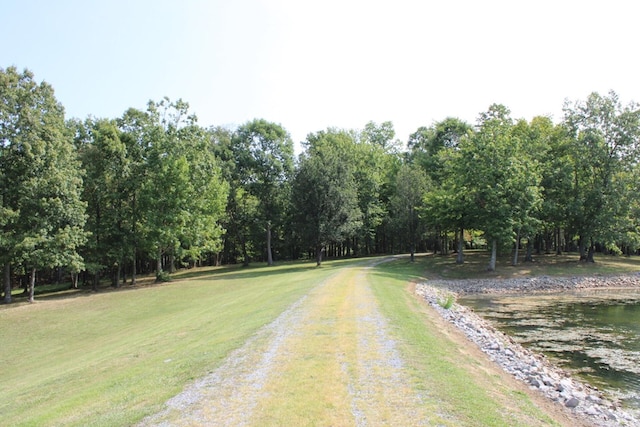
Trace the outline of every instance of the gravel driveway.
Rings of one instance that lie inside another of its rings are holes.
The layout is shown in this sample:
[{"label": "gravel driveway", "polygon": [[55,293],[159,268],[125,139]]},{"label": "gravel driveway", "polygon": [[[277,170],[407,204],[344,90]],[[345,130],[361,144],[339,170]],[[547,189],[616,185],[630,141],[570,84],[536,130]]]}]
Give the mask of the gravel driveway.
[{"label": "gravel driveway", "polygon": [[[308,357],[299,350],[306,340],[319,340],[318,328],[322,329],[327,343],[320,354],[312,354],[324,363],[338,366],[335,382],[345,391],[336,406],[341,406],[351,425],[361,426],[378,425],[420,425],[426,423],[421,407],[423,397],[415,394],[394,340],[390,333],[387,320],[381,313],[366,277],[366,272],[373,264],[347,269],[342,269],[293,304],[271,323],[264,326],[250,339],[226,358],[213,372],[187,386],[184,391],[167,401],[163,411],[145,419],[139,426],[177,426],[210,425],[241,426],[263,424],[264,414],[276,408],[280,391],[269,385],[286,375],[304,377],[308,372],[298,372],[296,367],[301,358]],[[311,381],[307,387],[314,387]]]}]

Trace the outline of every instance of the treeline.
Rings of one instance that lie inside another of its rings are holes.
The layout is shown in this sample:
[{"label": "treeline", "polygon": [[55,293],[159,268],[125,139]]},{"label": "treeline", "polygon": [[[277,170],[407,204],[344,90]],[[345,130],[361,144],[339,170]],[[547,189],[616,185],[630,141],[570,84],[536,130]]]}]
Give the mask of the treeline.
[{"label": "treeline", "polygon": [[149,102],[145,110],[129,109],[119,118],[66,119],[50,85],[36,82],[31,71],[0,70],[0,259],[3,271],[4,302],[11,302],[11,288],[24,287],[32,300],[36,280],[52,281],[67,278],[97,288],[100,280],[109,279],[114,287],[135,282],[138,274],[155,272],[158,280],[164,280],[178,267],[309,258],[320,264],[324,256],[335,257],[433,250],[441,252],[458,251],[457,262],[463,262],[465,248],[484,247],[491,249],[491,270],[499,250],[513,251],[515,264],[523,247],[525,260],[535,252],[578,250],[582,259],[592,261],[595,250],[630,254],[640,248],[638,177],[640,111],[635,103],[623,107],[614,93],[564,105],[564,120],[556,124],[546,117],[536,117],[530,122],[512,119],[506,106],[493,105],[472,125],[451,117],[415,131],[405,147],[396,139],[392,123],[367,123],[362,130],[328,129],[309,134],[296,160],[290,136],[281,125],[257,119],[233,129],[200,126],[184,101]]}]

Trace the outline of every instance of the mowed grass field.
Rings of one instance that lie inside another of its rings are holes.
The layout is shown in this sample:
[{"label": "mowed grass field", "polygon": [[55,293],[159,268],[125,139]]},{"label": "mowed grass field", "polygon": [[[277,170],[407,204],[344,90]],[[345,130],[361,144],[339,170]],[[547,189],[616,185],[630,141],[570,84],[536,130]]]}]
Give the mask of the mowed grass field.
[{"label": "mowed grass field", "polygon": [[[223,268],[202,270],[190,278],[155,286],[41,299],[35,303],[0,307],[0,424],[11,426],[81,425],[110,426],[132,425],[146,416],[158,412],[166,400],[180,392],[185,385],[215,369],[231,351],[239,347],[261,327],[271,322],[289,306],[322,282],[346,269],[361,269],[370,259],[327,261],[320,269],[311,263],[291,263],[273,267]],[[424,256],[412,265],[405,258],[381,264],[367,274],[381,310],[387,317],[411,373],[412,387],[432,397],[427,410],[436,414],[439,422],[450,414],[455,425],[503,425],[556,424],[522,390],[504,382],[504,378],[477,361],[479,356],[445,333],[442,325],[431,319],[427,308],[411,294],[410,282],[421,280],[433,270],[440,277],[457,268],[448,257]],[[473,273],[475,269],[471,254],[466,269]],[[313,406],[313,401],[290,407]]]},{"label": "mowed grass field", "polygon": [[214,367],[232,350],[240,346],[258,329],[271,321],[312,287],[333,273],[346,262],[328,263],[319,270],[311,264],[291,264],[270,268],[263,267],[217,269],[198,277],[150,287],[93,294],[87,293],[59,299],[39,299],[33,305],[0,306],[0,425],[98,425],[103,426],[130,425],[144,416],[159,410],[164,401],[181,391],[186,383],[205,374]]},{"label": "mowed grass field", "polygon": [[564,276],[607,275],[625,274],[640,271],[640,256],[619,256],[595,254],[595,263],[579,262],[579,253],[563,253],[562,255],[548,254],[533,255],[534,262],[522,262],[523,256],[522,252],[517,266],[512,266],[512,257],[508,255],[498,257],[495,271],[487,271],[489,260],[489,255],[487,251],[480,250],[464,251],[466,261],[461,265],[455,264],[456,253],[445,256],[437,255],[429,255],[422,258],[426,276],[447,279],[489,278],[504,279],[526,276]]}]

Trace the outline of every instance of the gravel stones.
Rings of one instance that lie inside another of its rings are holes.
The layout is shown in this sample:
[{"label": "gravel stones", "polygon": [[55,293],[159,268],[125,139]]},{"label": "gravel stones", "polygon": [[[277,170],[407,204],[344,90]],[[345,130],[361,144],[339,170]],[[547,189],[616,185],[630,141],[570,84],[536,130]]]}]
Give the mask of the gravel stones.
[{"label": "gravel stones", "polygon": [[[416,293],[426,300],[445,319],[457,327],[491,359],[514,377],[580,416],[599,426],[640,426],[640,420],[620,408],[619,404],[608,400],[595,388],[571,378],[569,373],[551,364],[544,355],[532,352],[517,343],[510,337],[497,330],[488,322],[466,307],[455,303],[451,309],[444,309],[440,304],[452,291],[462,293],[485,292],[524,292],[523,286],[529,291],[546,291],[566,289],[601,287],[595,284],[601,279],[585,278],[572,278],[566,279],[543,277],[538,280],[528,279],[520,279],[497,281],[482,280],[437,282],[438,287],[422,284],[416,285]],[[635,275],[618,278],[608,278],[608,286],[624,287],[621,283],[640,287],[640,276]]]},{"label": "gravel stones", "polygon": [[555,292],[579,289],[618,288],[640,288],[640,273],[612,276],[557,277],[544,276],[515,278],[502,280],[490,279],[458,280],[438,280],[430,281],[430,285],[439,288],[445,288],[457,294],[498,293],[510,293]]}]

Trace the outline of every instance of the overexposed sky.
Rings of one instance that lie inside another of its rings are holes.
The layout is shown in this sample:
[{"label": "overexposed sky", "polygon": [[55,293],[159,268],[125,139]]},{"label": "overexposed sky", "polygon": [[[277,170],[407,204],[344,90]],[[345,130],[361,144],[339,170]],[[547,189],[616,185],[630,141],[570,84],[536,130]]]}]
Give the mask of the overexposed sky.
[{"label": "overexposed sky", "polygon": [[0,67],[16,66],[34,71],[37,80],[46,80],[54,87],[58,100],[65,106],[68,117],[119,117],[129,107],[145,109],[147,101],[167,97],[187,100],[202,125],[238,125],[256,117],[282,124],[299,143],[307,134],[330,127],[361,129],[369,121],[392,121],[402,143],[416,130],[452,115],[475,124],[476,117],[492,103],[502,103],[511,109],[514,119],[550,115],[559,122],[564,99],[584,99],[593,91],[604,93],[614,89],[625,103],[640,100],[640,24],[640,3],[626,0],[588,1],[558,0],[514,1],[304,0],[126,0],[1,0],[0,5]]}]

